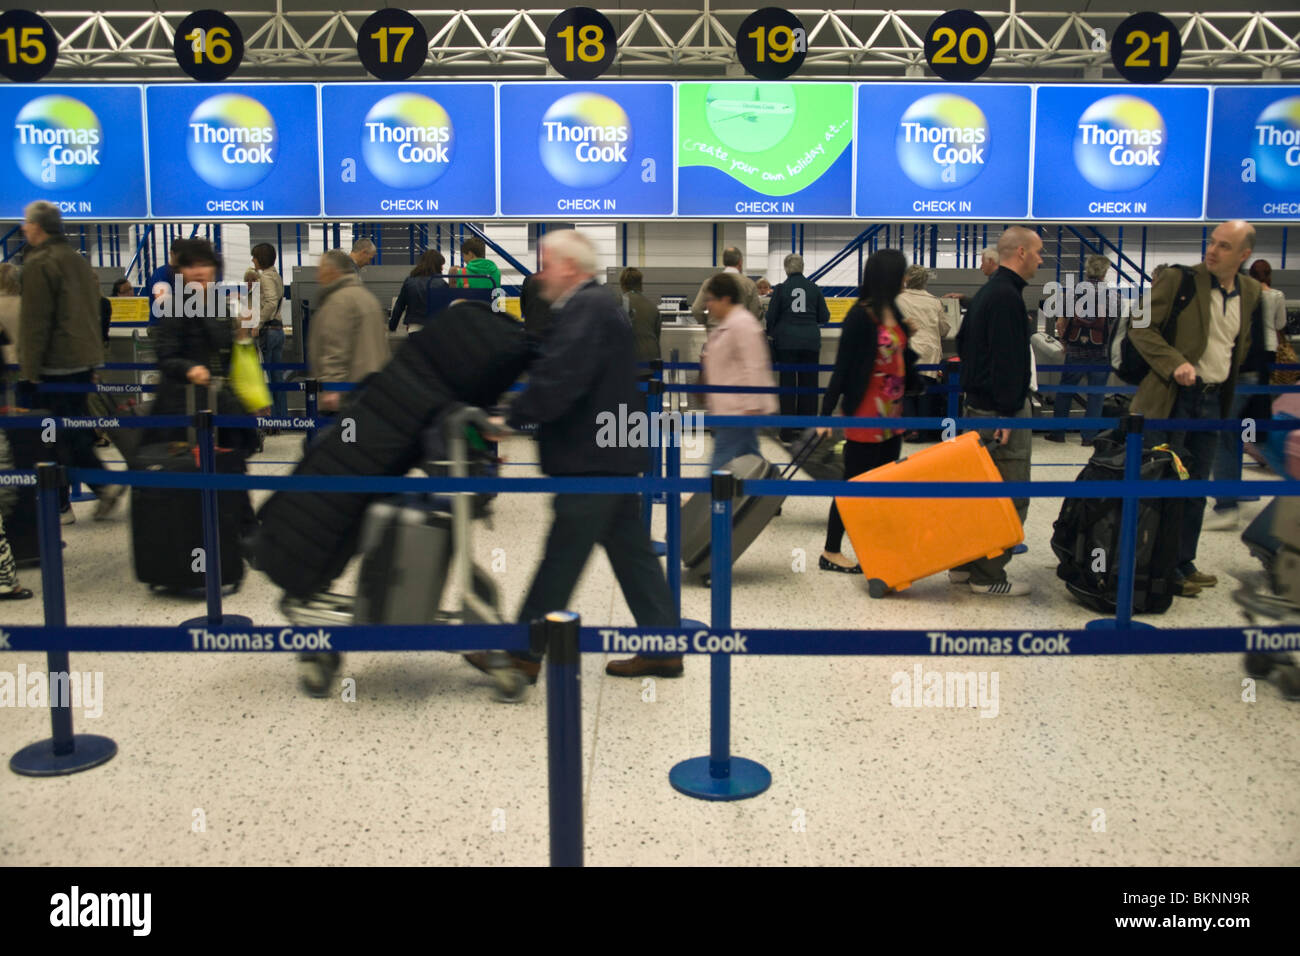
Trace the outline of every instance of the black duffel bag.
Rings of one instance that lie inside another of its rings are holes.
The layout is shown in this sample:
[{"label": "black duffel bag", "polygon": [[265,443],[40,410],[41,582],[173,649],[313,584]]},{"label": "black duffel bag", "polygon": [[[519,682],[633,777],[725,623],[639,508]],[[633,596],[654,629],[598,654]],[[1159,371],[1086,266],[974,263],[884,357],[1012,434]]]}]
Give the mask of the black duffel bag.
[{"label": "black duffel bag", "polygon": [[[1117,608],[1122,499],[1115,498],[1067,498],[1055,523],[1051,545],[1059,561],[1057,573],[1073,596],[1081,603],[1102,613],[1113,614]],[[1177,570],[1184,499],[1178,498],[1139,499],[1133,607],[1134,613],[1163,613],[1171,604],[1177,588]],[[1125,437],[1117,430],[1100,433],[1093,442],[1094,453],[1076,481],[1113,481],[1124,479]],[[1173,452],[1162,446],[1144,449],[1140,476],[1142,480],[1168,480],[1186,476]]]}]

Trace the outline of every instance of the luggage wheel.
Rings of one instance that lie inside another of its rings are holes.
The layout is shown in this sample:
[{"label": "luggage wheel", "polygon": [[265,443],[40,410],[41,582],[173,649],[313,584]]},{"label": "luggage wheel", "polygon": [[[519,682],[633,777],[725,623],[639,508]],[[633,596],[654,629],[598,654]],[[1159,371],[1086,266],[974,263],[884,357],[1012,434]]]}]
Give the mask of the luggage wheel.
[{"label": "luggage wheel", "polygon": [[868,580],[868,592],[871,598],[876,599],[880,599],[891,593],[892,589],[887,586],[881,579],[872,578]]}]

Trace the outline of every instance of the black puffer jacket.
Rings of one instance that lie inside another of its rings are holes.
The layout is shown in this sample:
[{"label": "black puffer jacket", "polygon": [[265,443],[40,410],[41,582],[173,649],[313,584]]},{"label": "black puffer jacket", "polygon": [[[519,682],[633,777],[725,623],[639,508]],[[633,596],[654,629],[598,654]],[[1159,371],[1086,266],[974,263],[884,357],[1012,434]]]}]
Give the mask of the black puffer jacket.
[{"label": "black puffer jacket", "polygon": [[[422,434],[443,408],[456,401],[479,406],[491,405],[524,371],[531,356],[521,324],[481,303],[463,302],[448,308],[445,319],[414,333],[381,371],[371,375],[341,416],[354,422],[353,442],[344,442],[338,425],[332,426],[312,445],[294,471],[295,475],[378,476],[403,475],[421,460]],[[289,594],[303,598],[328,586],[343,570],[355,551],[365,509],[376,496],[363,493],[276,492],[259,511],[258,566]]]}]

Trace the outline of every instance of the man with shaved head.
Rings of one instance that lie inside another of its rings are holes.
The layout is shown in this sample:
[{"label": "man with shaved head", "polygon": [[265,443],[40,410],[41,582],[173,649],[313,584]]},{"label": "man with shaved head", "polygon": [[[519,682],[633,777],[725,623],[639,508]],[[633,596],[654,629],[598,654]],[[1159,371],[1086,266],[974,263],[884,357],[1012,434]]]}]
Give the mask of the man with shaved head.
[{"label": "man with shaved head", "polygon": [[[1132,402],[1132,411],[1156,419],[1219,419],[1229,417],[1238,374],[1252,346],[1251,323],[1260,323],[1261,285],[1239,271],[1254,247],[1255,229],[1246,221],[1236,220],[1219,224],[1210,237],[1203,262],[1193,268],[1169,267],[1152,288],[1147,327],[1133,326],[1128,338],[1150,366]],[[1206,499],[1185,499],[1179,554],[1179,594],[1188,598],[1217,583],[1217,577],[1197,569],[1195,561]],[[1211,431],[1172,431],[1166,436],[1194,480],[1209,479],[1213,467],[1218,433]],[[1186,301],[1175,315],[1175,301]]]},{"label": "man with shaved head", "polygon": [[[1031,418],[1029,395],[1031,375],[1030,342],[1031,329],[1022,291],[1042,262],[1042,240],[1034,230],[1014,225],[1004,231],[997,245],[998,267],[972,299],[969,311],[959,331],[957,343],[961,362],[961,379],[966,396],[965,418]],[[994,596],[1021,596],[1029,593],[1029,586],[1008,580],[1005,569],[1013,553],[1009,550],[994,558],[982,558],[948,572],[951,583],[967,585],[973,593]],[[1030,475],[1031,432],[1027,429],[987,429],[980,432],[1004,481],[1029,481]],[[1027,514],[1028,498],[1013,499],[1022,524]]]}]

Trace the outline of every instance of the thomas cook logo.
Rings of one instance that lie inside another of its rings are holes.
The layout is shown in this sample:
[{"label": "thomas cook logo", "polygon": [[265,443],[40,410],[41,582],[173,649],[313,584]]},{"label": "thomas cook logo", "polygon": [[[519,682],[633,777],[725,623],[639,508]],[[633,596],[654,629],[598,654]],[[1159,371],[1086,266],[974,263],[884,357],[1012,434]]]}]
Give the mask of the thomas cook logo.
[{"label": "thomas cook logo", "polygon": [[947,190],[964,186],[978,177],[985,167],[989,148],[989,129],[987,120],[981,109],[968,98],[952,94],[932,94],[920,98],[910,105],[900,120],[896,136],[896,151],[901,168],[915,184],[926,189]]},{"label": "thomas cook logo", "polygon": [[207,184],[222,190],[247,189],[261,182],[271,172],[278,155],[278,133],[274,119],[264,105],[251,97],[239,94],[219,94],[201,102],[189,118],[187,132],[187,156],[192,167]]},{"label": "thomas cook logo", "polygon": [[539,150],[543,164],[552,177],[568,186],[586,188],[604,185],[614,180],[628,166],[628,154],[632,146],[632,130],[628,117],[619,103],[605,96],[592,93],[575,93],[563,97],[552,104],[543,117],[539,138]]},{"label": "thomas cook logo", "polygon": [[373,106],[365,117],[362,134],[362,155],[371,173],[387,186],[404,189],[424,187],[438,179],[449,168],[454,139],[452,124],[446,111],[438,102],[426,96],[413,93],[396,93],[383,98]]},{"label": "thomas cook logo", "polygon": [[24,106],[15,119],[14,149],[16,161],[26,178],[35,185],[56,189],[69,189],[82,186],[95,176],[100,166],[103,131],[97,115],[82,101],[63,95],[45,95],[33,99]]},{"label": "thomas cook logo", "polygon": [[1254,124],[1252,142],[1252,155],[1256,162],[1259,175],[1265,183],[1275,189],[1300,192],[1300,96],[1291,96],[1274,102],[1261,112]]},{"label": "thomas cook logo", "polygon": [[1105,97],[1093,103],[1078,120],[1074,144],[1074,157],[1077,168],[1087,181],[1095,187],[1109,191],[1127,191],[1141,187],[1154,177],[1164,160],[1168,136],[1164,119],[1152,104],[1136,96],[1120,94]]}]

